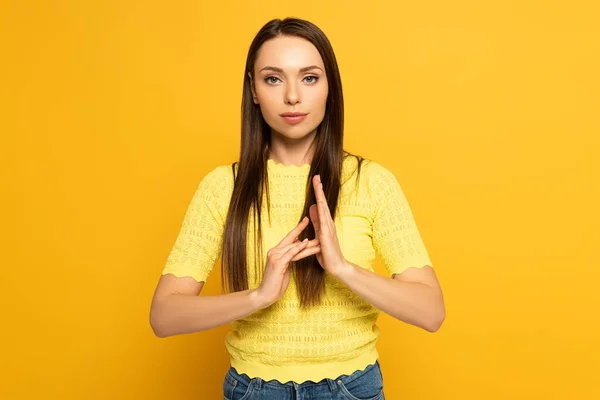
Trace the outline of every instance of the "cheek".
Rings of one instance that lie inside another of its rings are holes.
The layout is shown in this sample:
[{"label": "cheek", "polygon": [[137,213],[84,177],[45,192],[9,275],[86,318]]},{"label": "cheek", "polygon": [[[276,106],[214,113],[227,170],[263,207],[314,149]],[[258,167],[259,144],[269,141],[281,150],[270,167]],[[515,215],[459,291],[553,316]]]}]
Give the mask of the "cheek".
[{"label": "cheek", "polygon": [[313,107],[314,111],[319,111],[320,116],[324,115],[327,101],[328,93],[326,89],[316,95],[313,101]]},{"label": "cheek", "polygon": [[328,88],[325,84],[324,88],[317,93],[316,96],[315,100],[320,106],[325,107],[327,101],[328,93]]},{"label": "cheek", "polygon": [[279,115],[281,109],[281,105],[276,103],[281,103],[281,101],[268,96],[261,97],[261,100],[259,106],[263,117],[267,124],[271,126],[276,126],[284,123],[283,119]]},{"label": "cheek", "polygon": [[278,110],[280,101],[274,96],[268,93],[263,93],[259,95],[260,101],[259,105],[263,114],[266,116],[278,116]]}]

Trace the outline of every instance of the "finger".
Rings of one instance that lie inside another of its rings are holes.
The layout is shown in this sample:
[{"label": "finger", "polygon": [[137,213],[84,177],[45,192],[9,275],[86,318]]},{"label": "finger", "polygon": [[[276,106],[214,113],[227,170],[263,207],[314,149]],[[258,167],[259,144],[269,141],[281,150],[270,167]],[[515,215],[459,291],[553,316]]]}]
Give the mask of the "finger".
[{"label": "finger", "polygon": [[[293,243],[289,245],[283,247],[279,247],[275,249],[273,254],[279,257],[282,253],[283,254],[288,250],[293,247],[299,244],[304,243],[296,238],[296,241]],[[321,245],[318,239],[312,239],[314,240],[309,240],[307,243],[306,248],[310,248]]]},{"label": "finger", "polygon": [[302,250],[303,250],[306,245],[308,241],[308,240],[305,239],[305,241],[298,243],[291,247],[280,257],[280,261],[284,262],[286,264],[290,262],[292,258]]},{"label": "finger", "polygon": [[319,217],[320,229],[324,231],[324,232],[328,232],[329,230],[328,217],[327,211],[324,209],[327,207],[325,202],[322,200],[318,202],[319,213],[318,211]]},{"label": "finger", "polygon": [[315,246],[317,247],[310,248],[306,248],[301,251],[296,255],[293,257],[291,261],[296,261],[298,260],[314,254],[318,254],[321,250],[321,246]]},{"label": "finger", "polygon": [[313,182],[319,214],[323,214],[326,220],[331,218],[330,210],[327,204],[326,196],[325,196],[322,184],[320,177],[320,175],[315,175]]},{"label": "finger", "polygon": [[302,242],[300,240],[296,239],[293,243],[285,246],[279,246],[274,249],[274,254],[278,256],[285,253],[288,250],[293,247],[297,245]]},{"label": "finger", "polygon": [[319,174],[319,190],[321,194],[321,198],[322,198],[324,204],[324,208],[329,219],[333,219],[331,217],[330,209],[328,205],[326,196],[325,195],[321,179]]},{"label": "finger", "polygon": [[320,175],[315,175],[313,178],[313,184],[315,195],[317,201],[321,200],[322,196],[323,196],[322,193]]},{"label": "finger", "polygon": [[308,223],[309,219],[309,218],[305,216],[302,220],[292,231],[287,234],[284,238],[278,245],[279,246],[286,246],[294,243],[294,241],[306,227]]},{"label": "finger", "polygon": [[314,204],[310,206],[309,210],[309,214],[314,227],[315,233],[316,237],[317,236],[320,230],[318,207],[318,206]]},{"label": "finger", "polygon": [[331,212],[325,200],[324,207],[324,211],[326,222],[330,231],[333,229],[334,229],[334,222],[331,216]]},{"label": "finger", "polygon": [[318,238],[316,238],[312,240],[309,240],[307,247],[308,248],[309,248],[321,245],[320,244],[320,242]]},{"label": "finger", "polygon": [[[309,248],[314,247],[320,245],[320,243],[319,239],[315,238],[315,239],[307,241],[307,246],[305,247]],[[296,244],[303,243],[303,241],[300,241],[298,238],[295,243],[290,246],[292,246]]]}]

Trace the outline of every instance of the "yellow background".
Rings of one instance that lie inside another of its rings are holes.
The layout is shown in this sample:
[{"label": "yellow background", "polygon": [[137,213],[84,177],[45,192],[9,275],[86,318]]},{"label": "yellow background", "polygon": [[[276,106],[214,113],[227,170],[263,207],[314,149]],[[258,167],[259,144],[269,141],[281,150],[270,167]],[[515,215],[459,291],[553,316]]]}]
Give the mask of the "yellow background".
[{"label": "yellow background", "polygon": [[[346,104],[345,148],[389,167],[402,184],[444,290],[448,319],[435,335],[383,315],[379,321],[383,334],[378,345],[387,399],[600,399],[597,377],[600,355],[598,270],[600,57],[599,13],[592,1],[452,1],[286,2],[114,1],[3,1],[1,12],[2,46],[2,259],[0,395],[3,399],[218,399],[229,360],[222,339],[231,326],[161,340],[153,335],[148,318],[151,296],[199,179],[217,165],[235,161],[239,153],[240,103],[247,49],[255,33],[269,19],[295,15],[321,26],[333,44],[341,71]],[[202,295],[220,294],[220,264],[216,266]]]}]

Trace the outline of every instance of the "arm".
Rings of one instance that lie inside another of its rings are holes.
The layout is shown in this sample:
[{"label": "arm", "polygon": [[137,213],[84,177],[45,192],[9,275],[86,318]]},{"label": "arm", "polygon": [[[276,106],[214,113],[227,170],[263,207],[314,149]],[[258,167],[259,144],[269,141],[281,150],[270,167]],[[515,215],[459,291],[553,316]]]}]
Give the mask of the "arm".
[{"label": "arm", "polygon": [[192,277],[176,277],[170,273],[161,277],[152,301],[150,316],[150,323],[155,335],[161,338],[181,334],[192,333],[210,329],[242,318],[268,306],[264,300],[258,297],[256,290],[248,290],[215,296],[198,296],[205,282],[196,282]]},{"label": "arm", "polygon": [[[381,310],[402,321],[422,328],[431,332],[437,331],[445,319],[445,311],[442,293],[429,256],[417,226],[408,201],[396,176],[388,169],[374,162],[370,163],[368,184],[366,185],[367,199],[373,202],[375,212],[371,215],[373,231],[372,239],[373,247],[392,277],[381,276],[344,260],[341,271],[347,272],[341,278],[353,291]],[[394,274],[395,270],[401,273]]]},{"label": "arm", "polygon": [[400,274],[395,274],[393,278],[384,277],[347,261],[336,277],[345,284],[355,293],[363,298],[377,308],[399,320],[422,328],[430,332],[437,331],[445,319],[445,309],[441,290],[433,268],[427,265],[422,268],[409,268]]}]

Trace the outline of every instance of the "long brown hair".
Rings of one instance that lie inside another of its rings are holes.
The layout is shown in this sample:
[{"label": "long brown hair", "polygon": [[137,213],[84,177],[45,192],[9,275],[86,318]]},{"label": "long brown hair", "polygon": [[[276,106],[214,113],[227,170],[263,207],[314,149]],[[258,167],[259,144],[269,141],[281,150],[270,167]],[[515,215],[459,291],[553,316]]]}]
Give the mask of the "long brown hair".
[{"label": "long brown hair", "polygon": [[[314,152],[306,185],[304,210],[298,217],[298,222],[309,213],[310,205],[317,203],[311,179],[315,175],[320,175],[331,214],[334,219],[341,183],[342,165],[345,157],[351,154],[343,150],[343,135],[344,113],[342,86],[336,59],[329,40],[318,27],[310,22],[296,18],[272,19],[265,24],[256,35],[250,46],[245,67],[242,103],[241,147],[239,161],[232,164],[232,172],[234,176],[234,185],[224,230],[222,254],[222,288],[225,292],[225,280],[230,293],[248,289],[246,242],[250,208],[253,208],[259,241],[254,243],[258,256],[254,259],[263,261],[262,248],[261,212],[263,191],[268,192],[267,163],[271,138],[270,128],[262,116],[260,109],[252,100],[251,81],[248,72],[253,76],[257,52],[264,42],[279,36],[294,36],[303,38],[311,42],[319,52],[323,60],[328,83],[328,94],[324,119],[318,127],[313,144]],[[290,263],[291,272],[296,280],[301,307],[306,308],[319,303],[325,290],[325,270],[320,266],[315,254]],[[314,227],[310,222],[307,227],[299,236],[300,240],[315,237]],[[358,161],[358,177],[363,158],[356,155]],[[270,207],[269,196],[266,196],[268,211]]]}]

